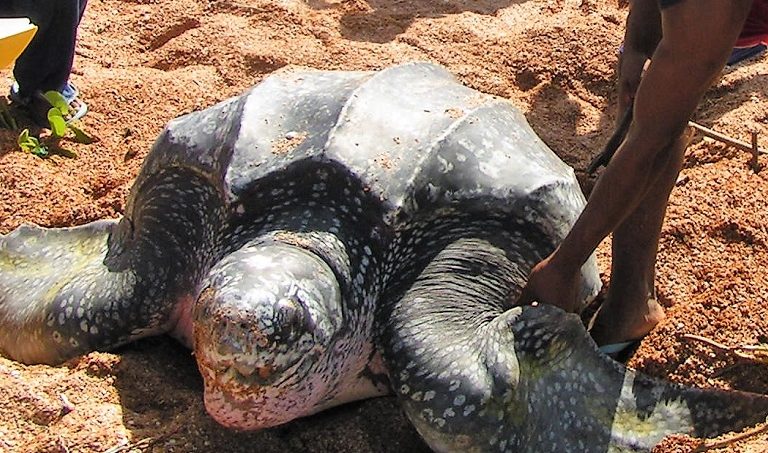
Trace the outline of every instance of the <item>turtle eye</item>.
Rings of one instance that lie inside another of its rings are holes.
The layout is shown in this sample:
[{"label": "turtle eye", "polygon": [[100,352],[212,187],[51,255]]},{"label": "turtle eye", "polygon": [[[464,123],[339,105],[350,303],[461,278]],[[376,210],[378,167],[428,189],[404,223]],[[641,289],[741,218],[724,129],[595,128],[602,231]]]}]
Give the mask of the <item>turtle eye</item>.
[{"label": "turtle eye", "polygon": [[304,322],[304,309],[301,303],[295,296],[279,299],[275,306],[275,316],[276,336],[283,339],[287,339],[300,332]]}]

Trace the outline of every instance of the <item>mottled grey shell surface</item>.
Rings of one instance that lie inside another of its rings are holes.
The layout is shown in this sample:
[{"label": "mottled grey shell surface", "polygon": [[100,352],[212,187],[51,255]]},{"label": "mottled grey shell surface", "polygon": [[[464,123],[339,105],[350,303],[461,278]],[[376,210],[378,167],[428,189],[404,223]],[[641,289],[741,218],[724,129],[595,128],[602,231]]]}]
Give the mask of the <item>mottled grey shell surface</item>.
[{"label": "mottled grey shell surface", "polygon": [[[163,166],[188,166],[216,181],[238,223],[279,203],[290,204],[293,200],[335,198],[338,203],[350,203],[387,234],[433,218],[458,213],[495,219],[512,219],[534,226],[556,241],[566,234],[585,202],[571,168],[564,164],[538,137],[512,103],[465,87],[441,66],[417,61],[376,72],[340,72],[285,70],[272,75],[244,95],[172,121],[159,139],[134,187],[134,192],[143,191],[143,181]],[[585,266],[584,298],[595,294],[599,285],[594,259]],[[327,178],[327,171],[340,173],[343,177]],[[346,180],[342,186],[332,188],[333,180]]]}]

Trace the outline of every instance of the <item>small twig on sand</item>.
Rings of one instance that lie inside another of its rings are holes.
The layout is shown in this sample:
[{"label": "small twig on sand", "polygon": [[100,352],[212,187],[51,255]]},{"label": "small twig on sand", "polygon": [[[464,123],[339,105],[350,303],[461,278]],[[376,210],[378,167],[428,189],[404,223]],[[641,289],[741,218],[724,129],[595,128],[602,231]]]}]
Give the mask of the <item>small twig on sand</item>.
[{"label": "small twig on sand", "polygon": [[[702,336],[690,334],[683,334],[682,338],[698,341],[706,344],[716,349],[735,355],[737,358],[755,363],[768,364],[768,344],[750,345],[744,345],[731,347]],[[713,449],[725,447],[740,441],[768,431],[768,418],[766,418],[766,424],[732,436],[720,441],[706,441],[692,452],[704,452]]]},{"label": "small twig on sand", "polygon": [[748,345],[732,346],[734,347],[727,346],[705,337],[691,334],[683,334],[681,338],[702,342],[717,349],[734,354],[736,357],[753,362],[764,364],[768,364],[768,344]]},{"label": "small twig on sand", "polygon": [[751,131],[751,138],[752,152],[751,167],[755,173],[759,172],[760,168],[758,160],[759,154],[758,139],[758,135],[756,131]]},{"label": "small twig on sand", "polygon": [[[623,141],[628,131],[633,118],[632,111],[633,106],[631,104],[624,113],[616,129],[600,154],[595,157],[587,167],[587,173],[591,175],[601,166],[607,166],[611,158]],[[758,166],[757,159],[760,154],[768,154],[768,150],[759,148],[757,141],[757,133],[752,131],[752,142],[748,143],[735,139],[689,120],[688,126],[699,132],[705,136],[741,150],[752,153],[751,165],[754,171],[758,172]]]},{"label": "small twig on sand", "polygon": [[[768,152],[764,149],[758,148],[755,143],[754,149],[752,144],[735,139],[691,121],[689,121],[688,125],[708,137],[734,147],[751,153],[755,152],[759,154],[768,154]],[[756,140],[756,137],[752,138]]]},{"label": "small twig on sand", "polygon": [[722,448],[740,441],[768,431],[768,419],[766,419],[766,424],[749,430],[720,441],[713,441],[705,442],[697,448],[693,450],[694,453],[699,452],[703,452],[717,448]]}]

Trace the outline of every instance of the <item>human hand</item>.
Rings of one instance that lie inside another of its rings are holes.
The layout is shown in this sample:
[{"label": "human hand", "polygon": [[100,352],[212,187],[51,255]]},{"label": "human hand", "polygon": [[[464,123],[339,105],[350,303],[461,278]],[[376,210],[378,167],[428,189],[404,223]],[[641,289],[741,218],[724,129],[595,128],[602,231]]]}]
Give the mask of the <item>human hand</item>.
[{"label": "human hand", "polygon": [[643,71],[648,59],[645,53],[627,46],[622,51],[619,58],[618,81],[617,86],[618,108],[619,114],[616,121],[620,121],[624,113],[633,104],[634,98],[642,77]]},{"label": "human hand", "polygon": [[552,262],[552,256],[544,259],[533,268],[526,284],[514,305],[529,305],[537,302],[556,306],[568,312],[574,312],[577,304],[577,296],[580,280],[578,271],[574,273],[566,271],[565,272]]},{"label": "human hand", "polygon": [[657,0],[630,0],[630,12],[627,19],[624,41],[619,59],[618,72],[618,105],[620,117],[632,103],[641,79],[645,65],[654,52],[661,38],[661,18]]}]

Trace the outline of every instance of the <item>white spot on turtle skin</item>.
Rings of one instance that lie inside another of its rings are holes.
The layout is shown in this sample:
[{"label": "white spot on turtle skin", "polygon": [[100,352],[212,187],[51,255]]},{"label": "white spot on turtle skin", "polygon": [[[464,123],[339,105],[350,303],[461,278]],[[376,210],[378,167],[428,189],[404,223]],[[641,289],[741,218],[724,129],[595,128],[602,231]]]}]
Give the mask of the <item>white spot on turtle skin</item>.
[{"label": "white spot on turtle skin", "polygon": [[56,343],[61,343],[63,339],[61,334],[57,331],[54,331],[52,335],[53,338]]},{"label": "white spot on turtle skin", "polygon": [[453,164],[443,157],[438,155],[437,158],[439,165],[440,163],[440,167],[439,171],[442,173],[447,173],[453,170],[454,167]]}]

